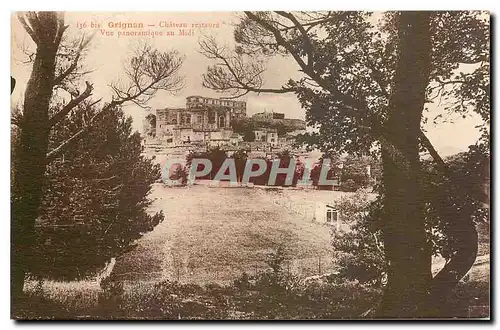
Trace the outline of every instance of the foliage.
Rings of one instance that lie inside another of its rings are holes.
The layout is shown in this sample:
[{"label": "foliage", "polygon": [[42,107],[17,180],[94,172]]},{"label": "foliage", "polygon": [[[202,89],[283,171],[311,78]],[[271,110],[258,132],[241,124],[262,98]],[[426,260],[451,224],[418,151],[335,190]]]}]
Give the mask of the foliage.
[{"label": "foliage", "polygon": [[244,133],[243,137],[243,141],[248,142],[254,142],[256,138],[255,132],[252,129],[251,131],[247,130]]},{"label": "foliage", "polygon": [[[429,243],[433,255],[439,255],[449,260],[457,252],[458,246],[453,233],[450,229],[449,216],[450,210],[445,207],[451,204],[460,210],[461,216],[467,219],[473,219],[476,226],[489,223],[489,208],[480,202],[484,199],[485,191],[489,191],[489,151],[485,150],[483,145],[470,146],[469,151],[457,154],[446,159],[447,164],[454,175],[450,178],[444,177],[441,172],[436,169],[434,164],[430,162],[425,163],[423,179],[427,209],[425,213],[425,218]],[[378,286],[382,284],[385,277],[386,270],[381,233],[382,206],[384,201],[383,195],[378,197],[375,201],[370,201],[365,193],[359,191],[352,197],[342,199],[336,206],[340,211],[342,219],[350,226],[350,230],[346,232],[335,232],[332,240],[336,258],[339,262],[339,275],[351,280],[355,279],[363,283],[368,283]]]},{"label": "foliage", "polygon": [[[208,149],[209,150],[201,152],[197,152],[191,151],[186,157],[186,167],[191,167],[192,161],[194,159],[206,159],[210,161],[212,165],[211,171],[206,175],[202,177],[199,177],[199,179],[213,179],[221,167],[224,162],[228,157],[227,152],[223,150],[219,146]],[[197,172],[203,170],[203,164],[198,164]]]},{"label": "foliage", "polygon": [[380,297],[380,290],[356,282],[343,279],[337,279],[335,275],[330,276],[326,282],[306,281],[302,277],[283,271],[283,263],[286,259],[285,251],[279,247],[275,251],[269,254],[267,260],[270,269],[251,276],[245,273],[233,283],[236,290],[237,305],[240,310],[249,314],[251,318],[262,319],[307,319],[360,318]]},{"label": "foliage", "polygon": [[[369,157],[362,157],[348,156],[342,160],[338,157],[331,157],[330,168],[327,173],[327,180],[339,179],[340,183],[339,190],[351,192],[356,191],[361,188],[366,188],[374,185],[373,177],[380,177],[380,163],[374,159]],[[234,157],[236,166],[237,178],[241,180],[248,158],[246,150],[239,150],[229,157],[226,152],[217,147],[201,152],[192,152],[187,155],[186,159],[187,167],[191,165],[193,158],[209,159],[212,163],[212,171],[199,179],[211,179],[216,175],[225,159]],[[311,170],[310,177],[313,186],[325,190],[333,190],[333,186],[329,185],[319,184],[319,179],[322,167],[323,156],[316,165],[315,163]],[[250,178],[250,182],[259,185],[268,185],[269,177],[273,161],[266,158],[265,161],[267,165],[266,170],[263,174]],[[287,168],[294,157],[292,155],[289,150],[284,150],[276,154],[276,159],[279,159],[279,168]],[[297,184],[303,177],[305,169],[305,165],[297,159],[295,159],[295,171],[291,186],[297,186]],[[285,186],[286,174],[281,173],[277,175],[275,186]],[[373,176],[369,176],[367,168],[369,166],[374,167]],[[200,163],[198,170],[201,171],[203,167]],[[251,170],[257,170],[257,164]],[[182,177],[178,175],[174,175],[176,179]]]},{"label": "foliage", "polygon": [[[336,189],[337,190],[348,192],[354,192],[360,189],[365,188],[374,187],[376,182],[380,180],[381,176],[381,166],[380,161],[373,157],[363,156],[354,156],[348,155],[345,157],[341,158],[337,156],[329,156],[330,162],[330,167],[325,178],[328,180],[338,180],[340,184]],[[321,172],[324,156],[312,168],[310,175],[313,185],[320,189],[327,190],[331,190],[335,188],[330,185],[319,185],[319,179]],[[370,168],[370,172],[368,172],[368,168]]]},{"label": "foliage", "polygon": [[[356,319],[373,317],[374,307],[380,299],[381,289],[369,282],[363,284],[356,280],[350,280],[342,273],[331,275],[320,281],[306,281],[302,278],[282,271],[278,272],[270,268],[253,276],[244,273],[231,284],[225,285],[211,283],[204,286],[167,281],[159,282],[151,285],[139,283],[122,291],[123,283],[110,281],[101,286],[102,290],[94,293],[69,291],[54,292],[44,287],[41,281],[28,291],[22,302],[17,305],[14,311],[14,318],[29,319],[147,319],[155,320],[174,319]],[[490,302],[488,291],[489,283],[481,280],[480,276],[488,277],[488,273],[480,274],[468,281],[460,282],[440,310],[440,317],[453,318],[470,318],[470,306],[488,306]],[[283,250],[279,248],[268,254],[267,263],[278,265],[286,258]],[[269,283],[278,288],[278,290],[270,290]],[[485,233],[484,239],[488,239],[489,234]],[[284,267],[274,267],[278,270]]]},{"label": "foliage", "polygon": [[176,181],[180,180],[180,186],[186,186],[188,181],[188,171],[186,167],[179,164],[178,165],[180,166],[175,166],[173,173],[170,174],[169,179],[169,180]]},{"label": "foliage", "polygon": [[[173,92],[182,87],[183,79],[178,73],[184,58],[175,51],[161,52],[147,45],[133,50],[134,54],[124,68],[127,79],[110,85],[113,95],[110,102],[90,101],[95,87],[85,80],[85,89],[80,93],[81,78],[87,73],[82,71],[82,59],[91,39],[83,36],[80,41],[72,41],[66,32],[70,25],[65,24],[64,12],[19,12],[17,16],[27,35],[37,47],[29,60],[32,64],[32,70],[25,89],[22,116],[16,116],[14,124],[18,125],[12,162],[11,201],[12,254],[11,267],[11,293],[13,305],[22,297],[25,278],[30,271],[32,275],[70,278],[86,276],[111,255],[118,255],[128,249],[133,241],[152,229],[163,218],[161,214],[151,216],[143,212],[149,202],[145,199],[151,183],[160,171],[141,157],[140,134],[131,134],[130,121],[119,120],[120,106],[128,101],[143,106],[160,90]],[[83,140],[102,118],[115,127],[102,126],[93,132],[95,138],[86,151]],[[68,117],[72,113],[79,123],[68,130],[64,125],[75,119]],[[64,178],[57,182],[50,174]],[[70,147],[83,154],[72,154]],[[104,179],[98,174],[107,174]],[[68,156],[60,161],[61,155]],[[69,163],[68,159],[78,163]]]},{"label": "foliage", "polygon": [[[142,150],[139,133],[132,133],[131,118],[126,117],[118,107],[115,111],[106,113],[99,124],[91,131],[86,139],[81,141],[65,153],[64,157],[53,162],[47,168],[47,183],[36,227],[37,241],[37,252],[30,264],[30,275],[67,280],[81,278],[94,274],[112,257],[118,256],[132,248],[135,240],[154,228],[164,218],[161,213],[150,215],[144,211],[151,202],[146,197],[153,182],[159,178],[159,167],[141,155]],[[50,139],[50,145],[56,145],[79,129],[97,110],[93,108],[79,108],[55,127]]]},{"label": "foliage", "polygon": [[245,168],[247,160],[248,160],[248,151],[246,150],[240,149],[233,153],[234,154],[230,157],[234,159],[237,175],[237,179],[240,183],[241,182]]},{"label": "foliage", "polygon": [[375,181],[376,180],[381,178],[381,162],[375,158],[364,156],[357,156],[347,155],[343,161],[343,165],[341,171],[341,183],[340,190],[345,191],[356,191],[361,188],[366,188],[374,185]]},{"label": "foliage", "polygon": [[[235,30],[236,47],[233,55],[210,39],[200,43],[201,52],[218,63],[209,67],[204,77],[204,85],[217,91],[237,94],[242,91],[277,93],[295,93],[306,110],[307,125],[318,129],[302,136],[302,142],[326,152],[357,154],[368,154],[377,143],[381,132],[379,128],[385,124],[389,99],[391,94],[396,62],[398,33],[397,26],[399,16],[398,12],[386,12],[379,16],[369,12],[330,12],[304,13],[274,12],[246,12]],[[486,13],[475,11],[463,11],[447,12],[432,12],[430,25],[431,35],[431,71],[429,83],[426,89],[428,102],[441,104],[445,113],[466,114],[472,111],[480,114],[484,121],[482,127],[486,133],[489,122],[489,19]],[[267,59],[280,55],[292,56],[305,76],[287,81],[279,88],[263,88],[261,73]],[[235,64],[241,64],[238,71],[230,72]],[[468,64],[472,69],[459,72]]]},{"label": "foliage", "polygon": [[[235,160],[237,180],[241,180],[248,160],[247,151],[243,150],[239,150],[229,157],[226,152],[218,147],[215,147],[203,152],[190,152],[186,157],[186,167],[190,167],[193,159],[197,158],[202,159],[208,159],[212,164],[212,169],[207,175],[200,177],[196,177],[199,179],[213,179],[226,159],[232,158]],[[302,177],[304,170],[303,164],[299,161],[295,159],[295,171],[291,185],[286,185],[286,174],[281,173],[277,174],[274,186],[296,186],[298,182]],[[257,185],[268,185],[271,170],[273,162],[272,160],[265,158],[266,170],[263,174],[250,178],[250,182]],[[277,154],[276,159],[279,159],[279,168],[285,168],[289,166],[291,161],[294,159],[288,150],[285,150]],[[203,164],[198,164],[197,170],[200,171],[203,169]],[[254,171],[258,169],[258,165],[254,163],[252,170]],[[224,174],[229,174],[229,170],[228,168]]]},{"label": "foliage", "polygon": [[238,133],[243,135],[243,140],[246,142],[254,142],[255,140],[255,135],[254,131],[256,127],[255,123],[249,118],[243,118],[245,119],[238,120],[236,119],[231,122],[231,126],[234,132]]},{"label": "foliage", "polygon": [[[461,219],[470,219],[476,227],[482,223],[489,223],[489,207],[487,203],[489,196],[490,175],[489,171],[490,157],[486,144],[478,144],[469,146],[469,150],[449,157],[445,160],[452,176],[446,177],[431,163],[424,163],[423,185],[425,190],[426,213],[429,233],[433,234],[429,236],[433,254],[439,254],[448,259],[456,253],[458,248],[453,225],[450,220],[451,216],[458,210]],[[454,206],[450,210],[450,205]]]},{"label": "foliage", "polygon": [[148,136],[151,137],[155,137],[156,135],[156,117],[154,114],[150,113],[145,118],[147,122],[148,127],[144,133]]},{"label": "foliage", "polygon": [[231,126],[236,134],[237,133],[242,134],[245,142],[253,142],[255,139],[255,135],[254,131],[258,129],[267,128],[273,128],[277,130],[278,136],[283,136],[287,133],[294,131],[296,129],[292,126],[286,125],[282,122],[278,121],[279,122],[258,121],[251,118],[246,118],[242,119],[236,119],[232,121]]},{"label": "foliage", "polygon": [[[483,155],[489,145],[490,99],[490,74],[489,17],[487,13],[474,11],[436,12],[386,12],[381,15],[364,12],[316,12],[310,13],[277,11],[273,12],[245,12],[235,31],[236,46],[233,53],[209,39],[200,43],[202,53],[215,62],[204,75],[204,85],[217,91],[241,95],[251,92],[295,93],[306,112],[307,125],[313,129],[298,139],[310,149],[316,148],[326,153],[357,155],[383,154],[383,190],[380,189],[385,248],[391,270],[385,303],[380,310],[387,315],[417,315],[428,291],[436,302],[454,287],[471,267],[477,251],[477,235],[471,217],[482,203],[490,203],[486,197],[469,192],[479,198],[473,203],[463,198],[467,185],[459,187],[463,180],[456,179],[432,144],[422,127],[430,119],[439,124],[443,118],[450,119],[477,114],[484,120],[480,126]],[[276,88],[263,88],[262,74],[267,58],[289,55],[298,65],[300,73]],[[431,278],[428,239],[444,227],[441,233],[453,241],[455,246],[450,261],[436,277]],[[440,173],[429,181],[421,180],[421,161],[416,146],[430,154]],[[364,183],[356,172],[353,177],[343,180],[351,190]],[[431,102],[442,109],[436,118],[430,118],[424,111]],[[436,198],[425,200],[420,195],[426,194]]]},{"label": "foliage", "polygon": [[385,278],[386,270],[386,263],[381,236],[380,219],[380,200],[373,201],[369,197],[366,192],[359,191],[354,195],[349,197],[345,197],[335,204],[341,215],[341,219],[350,227],[345,231],[337,231],[332,233],[332,244],[334,252],[334,257],[338,262],[338,275],[340,279],[351,280],[356,280],[361,283],[381,287]]}]

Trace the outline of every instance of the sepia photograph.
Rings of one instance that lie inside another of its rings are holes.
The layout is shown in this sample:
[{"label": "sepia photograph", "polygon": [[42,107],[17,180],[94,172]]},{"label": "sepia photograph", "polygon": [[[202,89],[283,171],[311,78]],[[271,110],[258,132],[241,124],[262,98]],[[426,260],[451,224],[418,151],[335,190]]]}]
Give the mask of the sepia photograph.
[{"label": "sepia photograph", "polygon": [[10,318],[16,320],[491,320],[490,237],[490,148],[491,78],[490,13],[486,11],[248,11],[136,12],[68,11],[10,12]]}]

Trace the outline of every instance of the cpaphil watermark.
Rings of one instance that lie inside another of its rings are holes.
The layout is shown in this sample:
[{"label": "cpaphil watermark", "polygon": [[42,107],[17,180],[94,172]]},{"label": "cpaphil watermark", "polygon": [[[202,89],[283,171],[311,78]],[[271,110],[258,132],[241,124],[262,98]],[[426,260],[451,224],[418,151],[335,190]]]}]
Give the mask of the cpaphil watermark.
[{"label": "cpaphil watermark", "polygon": [[[334,186],[339,184],[339,180],[330,178],[329,172],[331,167],[330,159],[323,159],[322,164],[314,164],[308,160],[304,163],[300,163],[292,158],[286,161],[287,165],[282,167],[282,160],[278,159],[268,160],[260,158],[245,160],[244,165],[239,162],[237,167],[237,161],[233,158],[227,158],[219,165],[215,168],[211,160],[206,158],[192,158],[190,165],[187,169],[183,167],[184,160],[180,159],[167,159],[162,165],[162,179],[165,184],[174,186],[177,185],[193,185],[196,180],[209,179],[213,181],[215,185],[225,182],[232,186],[243,186],[252,183],[253,179],[258,178],[265,178],[265,184],[269,186],[309,186],[313,185],[324,186]],[[319,169],[319,175],[314,181],[311,175],[314,169]],[[179,171],[183,173],[182,178],[177,174]]]}]

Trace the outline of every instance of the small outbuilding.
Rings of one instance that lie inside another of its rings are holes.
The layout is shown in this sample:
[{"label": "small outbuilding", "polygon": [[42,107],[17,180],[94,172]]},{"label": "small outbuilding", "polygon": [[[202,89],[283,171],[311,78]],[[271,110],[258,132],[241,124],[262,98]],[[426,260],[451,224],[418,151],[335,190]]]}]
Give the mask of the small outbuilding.
[{"label": "small outbuilding", "polygon": [[315,221],[319,223],[336,226],[336,229],[339,230],[340,228],[340,211],[333,205],[320,202],[317,202],[315,212]]}]

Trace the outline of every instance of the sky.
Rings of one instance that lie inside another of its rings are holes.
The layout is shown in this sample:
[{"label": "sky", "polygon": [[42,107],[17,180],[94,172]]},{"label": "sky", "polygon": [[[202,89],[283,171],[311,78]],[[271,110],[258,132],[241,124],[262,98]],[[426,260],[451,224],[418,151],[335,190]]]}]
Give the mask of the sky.
[{"label": "sky", "polygon": [[[175,49],[186,57],[180,73],[185,77],[185,88],[175,94],[162,91],[157,93],[150,103],[151,109],[170,107],[185,107],[185,97],[192,95],[200,95],[210,97],[220,97],[224,95],[202,87],[202,75],[212,62],[199,53],[198,40],[206,35],[215,36],[218,42],[232,47],[234,26],[242,14],[233,12],[192,12],[188,13],[130,12],[67,12],[64,19],[69,26],[67,32],[69,37],[94,34],[84,63],[87,68],[94,70],[86,79],[94,84],[94,97],[109,101],[112,95],[109,84],[123,77],[123,61],[130,56],[132,48],[144,39],[148,39],[153,46],[163,51]],[[475,143],[480,135],[475,127],[482,122],[478,115],[465,118],[451,116],[452,122],[435,125],[430,121],[425,127],[429,138],[439,153],[444,156],[467,150],[468,146]],[[12,15],[12,47],[11,70],[18,83],[12,97],[12,104],[22,101],[25,86],[31,71],[30,65],[22,62],[26,59],[21,49],[34,49],[33,43],[15,16]],[[262,94],[250,93],[240,99],[247,102],[247,114],[251,115],[258,112],[269,111],[284,113],[287,118],[305,118],[305,111],[293,94]],[[291,57],[276,57],[267,62],[267,69],[263,76],[264,87],[279,88],[290,78],[299,76],[298,67]],[[118,36],[118,32],[139,30],[132,28],[126,29],[116,28],[119,23],[142,23],[145,30],[163,32],[164,36],[142,37]],[[135,128],[141,132],[143,118],[148,114],[147,110],[134,105],[127,105],[124,111],[133,118]],[[179,28],[163,26],[187,24],[186,32],[192,29],[193,35],[179,35]],[[436,104],[430,104],[427,115],[432,118],[442,111]],[[173,32],[174,36],[166,35],[168,31]],[[213,26],[204,28],[200,25]],[[113,35],[105,35],[113,31]]]}]

